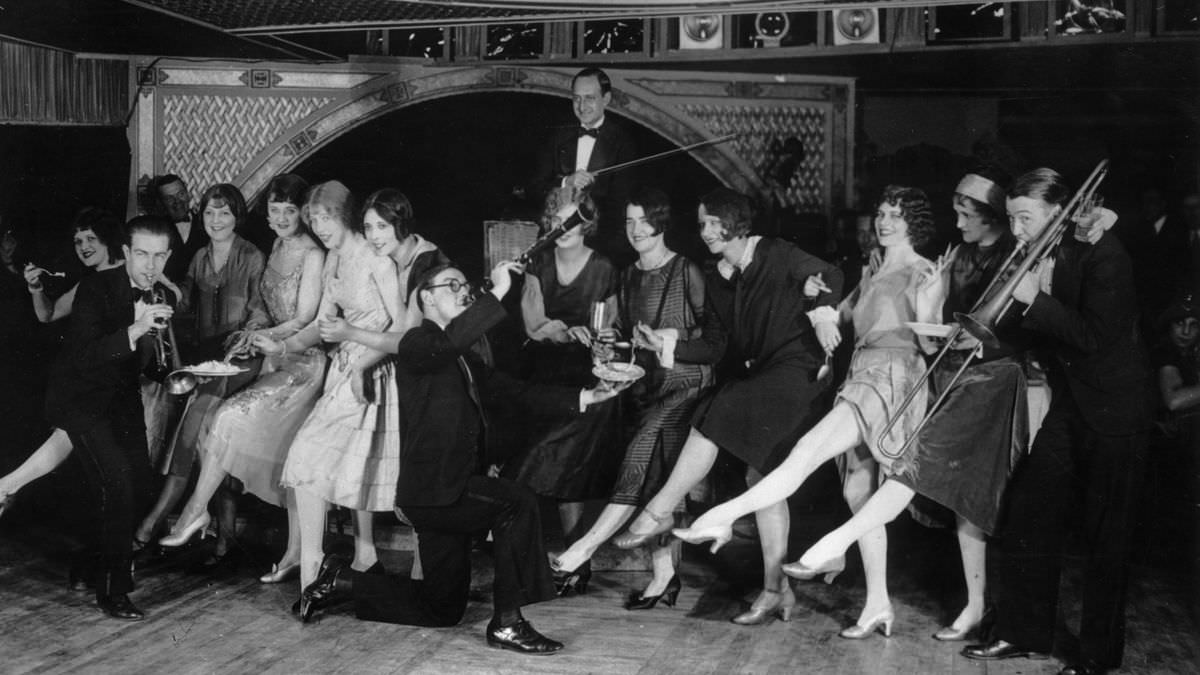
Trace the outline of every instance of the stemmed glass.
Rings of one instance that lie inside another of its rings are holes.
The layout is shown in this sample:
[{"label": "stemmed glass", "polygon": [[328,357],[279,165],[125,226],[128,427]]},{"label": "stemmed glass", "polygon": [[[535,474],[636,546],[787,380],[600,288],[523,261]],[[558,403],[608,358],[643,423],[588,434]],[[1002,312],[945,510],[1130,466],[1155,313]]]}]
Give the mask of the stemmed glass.
[{"label": "stemmed glass", "polygon": [[1080,203],[1079,207],[1072,219],[1075,224],[1074,238],[1082,242],[1088,242],[1091,231],[1100,217],[1104,201],[1103,195],[1093,193]]}]

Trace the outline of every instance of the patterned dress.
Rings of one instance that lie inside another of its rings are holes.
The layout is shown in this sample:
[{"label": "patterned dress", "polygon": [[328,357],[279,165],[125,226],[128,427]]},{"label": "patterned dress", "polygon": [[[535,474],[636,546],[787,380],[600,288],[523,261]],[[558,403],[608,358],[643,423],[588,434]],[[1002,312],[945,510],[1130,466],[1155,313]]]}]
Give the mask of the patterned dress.
[{"label": "patterned dress", "polygon": [[[324,350],[318,346],[296,353],[269,356],[264,361],[261,375],[252,385],[225,401],[213,418],[211,429],[203,447],[208,454],[205,461],[215,461],[227,473],[243,482],[245,490],[266,502],[285,508],[285,492],[281,485],[282,473],[288,451],[300,426],[308,416],[321,392],[326,360]],[[289,321],[296,316],[304,263],[303,257],[286,276],[268,264],[262,277],[261,292],[274,326]],[[281,340],[289,335],[275,335]]]},{"label": "patterned dress", "polygon": [[[333,347],[322,395],[294,438],[284,467],[282,484],[317,494],[327,502],[355,510],[392,511],[399,468],[399,412],[393,361],[380,362],[366,374],[365,391],[370,403],[358,403],[352,390],[352,367],[369,349],[347,340]],[[323,295],[318,317],[339,314],[350,324],[368,331],[384,332],[392,325],[379,279],[388,274],[394,281],[396,272],[391,259],[378,257],[364,244],[345,254],[342,249],[328,253],[323,278]]]},{"label": "patterned dress", "polygon": [[[610,500],[614,504],[641,506],[661,488],[674,465],[689,433],[691,414],[699,395],[713,383],[713,364],[721,355],[724,343],[718,322],[706,322],[704,278],[699,268],[677,255],[666,264],[650,271],[631,266],[623,270],[618,301],[618,330],[627,338],[638,321],[657,329],[677,329],[683,349],[677,348],[675,353],[696,352],[689,363],[678,360],[669,368],[662,366],[657,358],[639,350],[639,362],[648,374],[630,389],[630,399],[634,421],[632,437],[627,447]],[[687,346],[708,344],[707,350]]]}]

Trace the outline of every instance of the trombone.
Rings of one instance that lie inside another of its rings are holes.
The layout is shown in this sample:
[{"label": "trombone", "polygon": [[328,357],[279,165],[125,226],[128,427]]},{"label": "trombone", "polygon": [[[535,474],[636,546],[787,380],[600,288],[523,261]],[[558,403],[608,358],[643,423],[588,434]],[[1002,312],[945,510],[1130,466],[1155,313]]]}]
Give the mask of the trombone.
[{"label": "trombone", "polygon": [[[1013,293],[1023,277],[1036,265],[1053,255],[1067,228],[1082,204],[1089,203],[1107,173],[1109,163],[1106,159],[1101,161],[1068,203],[1031,244],[1020,241],[993,277],[969,313],[956,313],[955,317],[958,323],[933,361],[908,393],[878,436],[886,437],[903,416],[909,406],[929,380],[938,365],[964,331],[979,341],[980,345],[969,354],[911,433],[895,453],[889,452],[880,445],[879,452],[890,460],[901,457],[943,402],[950,391],[973,361],[981,355],[984,347],[995,349],[1002,345],[996,333],[997,326],[1014,302]],[[1019,263],[1015,262],[1026,249],[1030,250]],[[1005,283],[996,290],[997,285],[1003,278]]]}]

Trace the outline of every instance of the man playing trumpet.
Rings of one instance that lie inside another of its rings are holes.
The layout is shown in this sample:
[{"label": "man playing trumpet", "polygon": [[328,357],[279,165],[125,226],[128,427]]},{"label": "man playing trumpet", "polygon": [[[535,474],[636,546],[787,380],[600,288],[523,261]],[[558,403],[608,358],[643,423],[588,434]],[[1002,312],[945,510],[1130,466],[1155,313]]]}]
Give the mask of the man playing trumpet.
[{"label": "man playing trumpet", "polygon": [[153,494],[138,374],[155,360],[154,330],[164,327],[174,311],[171,305],[152,303],[152,292],[170,254],[170,224],[158,217],[142,216],[129,221],[124,266],[91,274],[79,283],[65,345],[52,369],[47,396],[47,421],[66,431],[80,455],[97,516],[94,543],[74,566],[73,574],[94,579],[98,608],[111,617],[126,620],[141,620],[145,616],[127,597],[133,586],[131,574],[135,517],[147,509]]}]

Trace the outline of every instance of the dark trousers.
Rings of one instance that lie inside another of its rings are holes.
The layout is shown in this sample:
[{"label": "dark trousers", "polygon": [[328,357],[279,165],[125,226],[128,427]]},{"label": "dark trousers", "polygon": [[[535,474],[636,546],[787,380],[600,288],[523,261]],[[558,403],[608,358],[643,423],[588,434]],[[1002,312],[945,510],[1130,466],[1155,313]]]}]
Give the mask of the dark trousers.
[{"label": "dark trousers", "polygon": [[471,578],[470,559],[472,535],[490,529],[492,533],[495,574],[493,589],[493,605],[497,613],[513,611],[525,605],[555,598],[553,579],[543,544],[539,510],[535,495],[526,488],[506,479],[476,476],[469,479],[464,494],[453,504],[436,507],[404,506],[404,514],[413,525],[418,537],[418,549],[425,579],[417,580],[396,576],[353,573],[355,612],[359,619],[418,626],[452,626],[460,621],[466,609]]},{"label": "dark trousers", "polygon": [[109,419],[100,421],[85,431],[69,434],[84,471],[94,505],[94,536],[89,548],[76,564],[82,574],[91,575],[94,580],[97,597],[124,594],[133,590],[131,570],[133,533],[139,517],[147,511],[153,498],[153,486],[141,406],[139,400],[132,410],[120,410]]},{"label": "dark trousers", "polygon": [[1071,516],[1081,511],[1085,551],[1082,587],[1082,616],[1079,634],[1080,658],[1105,667],[1119,667],[1123,655],[1125,602],[1131,541],[1145,468],[1146,433],[1104,437],[1088,427],[1070,394],[1055,392],[1056,399],[1035,439],[1031,453],[1017,469],[1007,491],[1008,507],[996,542],[989,547],[989,577],[997,611],[995,637],[1034,651],[1050,653],[1053,647],[1064,536]]}]

